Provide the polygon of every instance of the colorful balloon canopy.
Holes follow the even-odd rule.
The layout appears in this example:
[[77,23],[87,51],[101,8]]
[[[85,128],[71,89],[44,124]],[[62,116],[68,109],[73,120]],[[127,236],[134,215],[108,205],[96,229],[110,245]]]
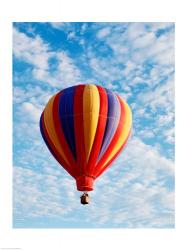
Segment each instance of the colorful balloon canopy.
[[131,111],[127,103],[122,98],[111,91],[97,85],[78,85],[64,89],[53,96],[47,104],[41,116],[40,123],[41,134],[50,151],[55,158],[70,175],[76,179],[77,189],[80,191],[89,191],[93,190],[93,181],[97,178],[105,171],[120,152],[126,143],[131,131],[132,121],[132,116]]

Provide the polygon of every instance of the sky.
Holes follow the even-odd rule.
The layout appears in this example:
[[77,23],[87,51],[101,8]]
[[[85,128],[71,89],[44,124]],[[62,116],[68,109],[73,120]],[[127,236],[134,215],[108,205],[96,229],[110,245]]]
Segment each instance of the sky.
[[[175,113],[174,92],[174,34],[175,28],[173,23],[30,23],[13,23],[13,137],[14,141],[13,150],[14,173],[13,178],[13,228],[175,228],[174,192],[175,187],[174,166],[175,137],[174,132]],[[116,92],[128,102],[132,110],[133,116],[133,126],[132,135],[125,149],[106,172],[95,181],[94,191],[90,192],[91,203],[83,207],[80,203],[80,198],[81,193],[76,190],[75,182],[50,154],[40,134],[39,125],[40,116],[49,98],[61,89],[82,83],[97,84]]]

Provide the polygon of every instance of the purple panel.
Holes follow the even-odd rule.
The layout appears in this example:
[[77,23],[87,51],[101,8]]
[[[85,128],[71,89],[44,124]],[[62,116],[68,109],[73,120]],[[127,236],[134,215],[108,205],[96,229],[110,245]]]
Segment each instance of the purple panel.
[[115,133],[118,126],[121,112],[120,104],[118,99],[115,94],[108,90],[107,89],[108,103],[108,111],[106,127],[104,136],[101,150],[99,155],[98,160],[98,162],[108,147]]

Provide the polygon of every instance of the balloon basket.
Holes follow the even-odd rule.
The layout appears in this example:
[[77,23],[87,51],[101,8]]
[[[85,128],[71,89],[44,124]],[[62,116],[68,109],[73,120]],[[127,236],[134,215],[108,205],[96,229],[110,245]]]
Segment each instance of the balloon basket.
[[90,200],[89,195],[86,193],[84,193],[80,198],[81,205],[82,204],[84,205],[89,204]]

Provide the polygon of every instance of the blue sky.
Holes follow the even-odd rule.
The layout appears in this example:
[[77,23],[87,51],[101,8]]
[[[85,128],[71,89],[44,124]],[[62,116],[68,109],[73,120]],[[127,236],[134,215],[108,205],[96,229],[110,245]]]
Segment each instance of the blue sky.
[[[174,228],[174,222],[174,64],[174,23],[13,23],[13,81],[14,111],[14,184],[13,188],[14,206],[13,226],[17,228],[21,227],[36,228],[146,228]],[[95,183],[95,190],[90,193],[91,203],[87,206],[81,206],[79,200],[80,192],[76,191],[75,182],[58,164],[50,154],[41,137],[39,129],[39,117],[50,96],[61,89],[80,83],[88,83],[99,84],[120,94],[129,104],[133,113],[133,133],[126,148],[111,167]]]

